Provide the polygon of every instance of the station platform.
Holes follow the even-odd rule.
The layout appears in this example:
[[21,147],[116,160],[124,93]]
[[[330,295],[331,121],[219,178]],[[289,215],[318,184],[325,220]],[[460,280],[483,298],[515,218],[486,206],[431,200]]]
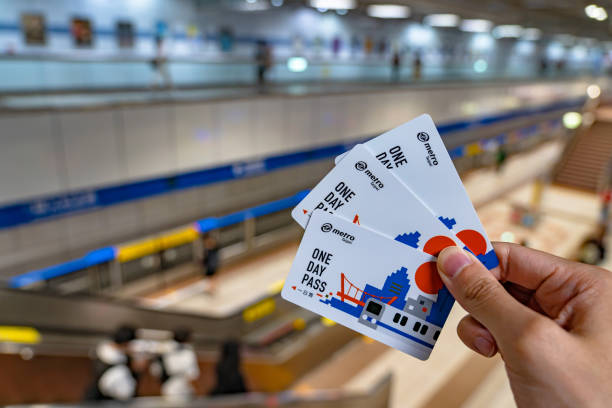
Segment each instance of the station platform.
[[[210,291],[210,281],[197,276],[170,286],[158,291],[151,292],[137,298],[143,305],[157,309],[164,309],[176,312],[185,312],[222,318],[238,312],[266,294],[277,294],[290,267],[298,247],[298,242],[289,242],[276,248],[257,255],[236,264],[220,268],[215,279],[216,290]],[[198,275],[202,269],[199,265],[184,266],[192,269],[194,274]]]

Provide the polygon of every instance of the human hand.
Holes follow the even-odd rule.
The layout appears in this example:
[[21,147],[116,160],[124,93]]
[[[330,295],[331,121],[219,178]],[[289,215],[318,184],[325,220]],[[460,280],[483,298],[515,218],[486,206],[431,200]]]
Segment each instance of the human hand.
[[500,262],[499,267],[489,272],[473,255],[456,247],[445,248],[439,255],[437,263],[441,279],[458,302],[470,313],[460,321],[457,329],[459,337],[469,348],[489,358],[499,351],[504,361],[513,394],[518,407],[612,407],[612,272],[596,267],[569,261],[543,252],[508,243],[495,243],[494,247]]

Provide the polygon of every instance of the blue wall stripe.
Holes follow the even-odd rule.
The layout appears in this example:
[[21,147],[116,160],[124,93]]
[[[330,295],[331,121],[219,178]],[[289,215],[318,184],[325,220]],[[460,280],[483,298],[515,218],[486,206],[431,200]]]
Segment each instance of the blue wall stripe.
[[[97,189],[90,189],[8,205],[0,208],[0,229],[8,228],[42,219],[64,215],[89,209],[101,208],[125,202],[154,196],[184,189],[261,175],[275,170],[336,156],[351,148],[356,142],[336,144],[248,161],[242,161],[227,165],[159,178]],[[476,129],[509,120],[580,107],[584,102],[584,98],[579,98],[536,108],[522,109],[492,116],[487,116],[464,121],[443,124],[438,127],[440,134],[446,137],[453,132]],[[465,155],[465,148],[457,147],[449,152],[452,158],[456,159]],[[499,140],[502,144],[504,139],[500,134]],[[530,131],[538,131],[536,126]]]

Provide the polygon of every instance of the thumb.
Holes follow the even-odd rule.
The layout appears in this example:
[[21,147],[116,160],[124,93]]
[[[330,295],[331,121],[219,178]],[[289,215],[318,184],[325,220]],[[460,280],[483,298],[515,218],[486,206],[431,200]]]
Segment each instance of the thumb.
[[457,247],[453,246],[444,249],[438,256],[437,265],[442,281],[458,302],[463,307],[478,321],[488,329],[501,347],[506,341],[510,341],[524,331],[539,315],[520,303],[508,293],[491,272],[471,254]]

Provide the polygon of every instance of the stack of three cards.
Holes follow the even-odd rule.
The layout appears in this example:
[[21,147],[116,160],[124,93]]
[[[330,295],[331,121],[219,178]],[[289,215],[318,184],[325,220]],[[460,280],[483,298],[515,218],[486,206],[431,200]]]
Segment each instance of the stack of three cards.
[[445,247],[455,245],[469,250],[490,270],[498,265],[497,258],[435,126],[429,115],[421,115],[415,119],[354,148],[336,159],[336,165],[294,209],[291,216],[306,230],[290,272],[282,291],[283,298],[377,340],[423,360],[428,358],[455,301],[440,280],[436,267],[436,256]]

